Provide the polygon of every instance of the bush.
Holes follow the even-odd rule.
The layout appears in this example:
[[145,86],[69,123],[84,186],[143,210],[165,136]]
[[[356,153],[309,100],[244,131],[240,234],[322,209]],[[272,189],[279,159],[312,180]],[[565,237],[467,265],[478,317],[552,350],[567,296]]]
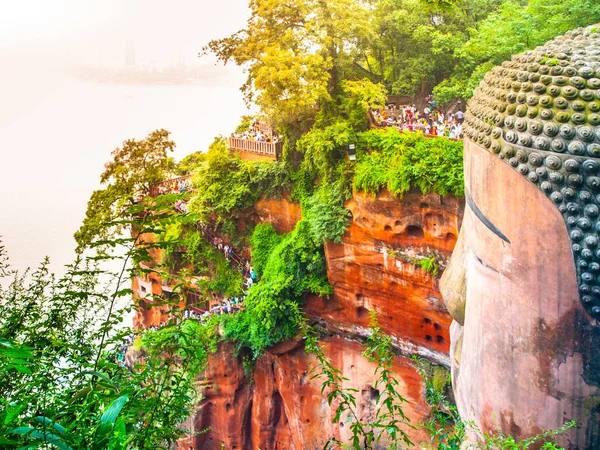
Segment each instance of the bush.
[[305,294],[329,295],[333,291],[326,278],[326,265],[322,245],[316,244],[311,233],[310,224],[304,220],[298,223],[293,231],[283,236],[277,236],[269,225],[257,226],[250,241],[259,244],[259,248],[253,252],[253,262],[262,272],[262,279],[248,291],[244,304],[244,310],[232,316],[223,318],[225,337],[235,342],[238,350],[244,347],[251,349],[254,358],[259,357],[266,348],[295,335],[302,320],[301,304]]
[[325,183],[321,184],[313,195],[307,199],[305,204],[306,218],[310,224],[312,234],[316,241],[323,243],[327,241],[341,242],[342,237],[350,224],[351,213],[345,207],[345,202],[350,196],[350,191],[344,187],[342,181],[338,181],[333,183]]
[[199,151],[194,153],[190,154],[185,157],[179,162],[175,165],[175,173],[181,176],[186,175],[192,174],[206,159],[206,153]]
[[387,188],[392,194],[400,196],[411,189],[416,188],[424,194],[433,192],[442,195],[464,196],[464,187],[462,143],[442,138],[427,138],[419,133],[401,133],[396,130],[372,130],[361,135],[361,146],[371,151],[368,153],[359,153],[354,176],[354,189],[376,195],[382,188]]
[[271,252],[281,241],[282,237],[277,234],[271,224],[261,223],[255,227],[253,234],[250,240],[252,247],[252,261],[253,267],[258,277],[261,277],[264,269],[268,261]]
[[227,230],[230,236],[235,232],[235,219],[240,217],[240,213],[249,209],[258,200],[263,197],[278,197],[291,188],[290,175],[286,164],[279,162],[243,161],[237,156],[231,155],[223,138],[219,138],[210,146],[205,162],[201,164],[193,179],[193,184],[196,191],[190,205],[191,210],[197,213],[204,219],[213,218]]

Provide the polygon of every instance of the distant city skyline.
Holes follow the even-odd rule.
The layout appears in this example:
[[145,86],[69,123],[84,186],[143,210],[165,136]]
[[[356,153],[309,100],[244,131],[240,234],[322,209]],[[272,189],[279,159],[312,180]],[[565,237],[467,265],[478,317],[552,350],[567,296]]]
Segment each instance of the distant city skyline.
[[[247,0],[228,0],[215,4],[191,0],[176,0],[167,4],[159,0],[25,0],[16,2],[0,0],[0,56],[12,64],[58,66],[67,64],[112,67],[123,67],[126,42],[133,42],[135,52],[135,65],[153,65],[159,67],[175,65],[181,60],[186,64],[195,64],[198,53],[210,40],[226,36],[242,28],[249,15]],[[201,59],[214,64],[215,57],[207,56]]]

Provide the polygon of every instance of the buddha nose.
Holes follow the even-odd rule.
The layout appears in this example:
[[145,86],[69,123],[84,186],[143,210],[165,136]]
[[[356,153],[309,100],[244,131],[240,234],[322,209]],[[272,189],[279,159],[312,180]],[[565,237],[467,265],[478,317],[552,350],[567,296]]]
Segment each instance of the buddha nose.
[[447,309],[451,317],[463,327],[465,320],[466,292],[466,257],[468,253],[465,245],[464,228],[462,228],[451,258],[449,263],[440,280],[439,286]]

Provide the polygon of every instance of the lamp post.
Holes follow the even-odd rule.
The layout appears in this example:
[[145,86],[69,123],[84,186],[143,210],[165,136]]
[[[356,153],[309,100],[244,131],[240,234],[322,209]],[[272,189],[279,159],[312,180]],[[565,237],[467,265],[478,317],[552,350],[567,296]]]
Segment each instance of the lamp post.
[[348,147],[348,160],[351,161],[356,161],[356,148],[355,144],[349,144]]

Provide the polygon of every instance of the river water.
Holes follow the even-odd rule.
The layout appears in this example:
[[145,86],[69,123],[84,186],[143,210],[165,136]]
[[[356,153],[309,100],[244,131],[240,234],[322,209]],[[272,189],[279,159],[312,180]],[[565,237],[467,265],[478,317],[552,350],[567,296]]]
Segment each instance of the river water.
[[72,236],[81,224],[91,192],[99,187],[99,177],[112,150],[129,138],[141,139],[157,128],[169,130],[177,146],[174,156],[179,159],[192,152],[206,149],[216,135],[229,135],[238,123],[241,115],[248,113],[238,88],[243,82],[241,72],[233,69],[223,80],[212,80],[210,85],[118,85],[79,80],[59,72],[15,71],[1,76],[0,90],[0,235],[14,267],[21,270],[36,265],[46,256],[51,256],[53,271],[62,272],[61,267],[73,260],[75,244]]

